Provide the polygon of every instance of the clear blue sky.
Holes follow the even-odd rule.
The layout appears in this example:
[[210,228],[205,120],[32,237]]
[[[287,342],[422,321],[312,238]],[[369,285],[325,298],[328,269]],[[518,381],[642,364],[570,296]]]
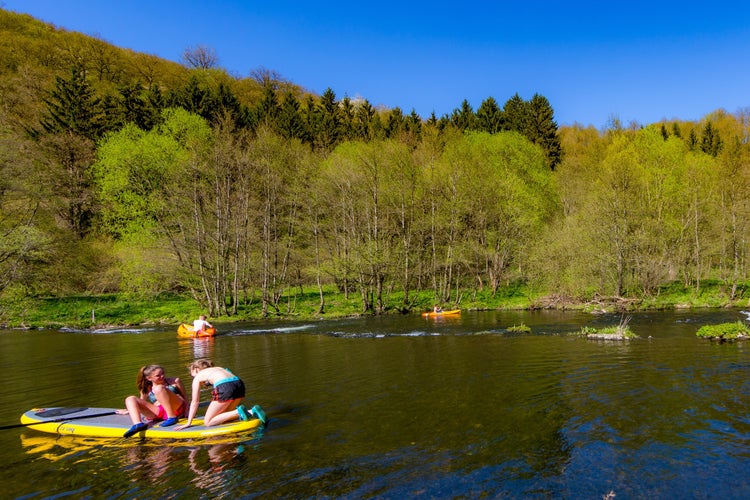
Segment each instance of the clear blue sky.
[[611,117],[646,124],[665,119],[696,120],[721,107],[731,113],[750,106],[750,5],[748,1],[703,2],[663,0],[610,2],[540,1],[502,2],[381,0],[377,2],[352,2],[189,0],[0,0],[0,6],[8,10],[26,13],[56,26],[97,36],[116,45],[178,61],[185,48],[203,45],[215,49],[221,66],[240,78],[262,66],[319,95],[330,86],[338,97],[366,97],[373,105],[398,106],[407,114],[413,109],[424,118],[449,113],[467,99],[475,111],[486,97],[493,96],[501,106],[515,93],[528,100],[536,92],[550,99],[559,125],[579,124],[603,127]]

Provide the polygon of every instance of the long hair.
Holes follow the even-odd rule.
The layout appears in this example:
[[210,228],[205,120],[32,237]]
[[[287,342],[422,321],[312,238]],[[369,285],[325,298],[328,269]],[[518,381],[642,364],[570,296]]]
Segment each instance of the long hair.
[[160,365],[153,364],[144,366],[139,370],[137,378],[137,388],[141,394],[149,394],[151,391],[153,385],[151,381],[147,379],[152,373],[158,369],[162,369],[164,368]]

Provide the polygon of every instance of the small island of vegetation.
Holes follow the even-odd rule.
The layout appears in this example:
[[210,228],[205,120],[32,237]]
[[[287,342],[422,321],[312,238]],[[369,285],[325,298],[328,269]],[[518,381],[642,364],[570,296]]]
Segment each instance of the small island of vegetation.
[[705,325],[699,328],[696,334],[699,338],[704,338],[715,341],[727,341],[742,340],[750,338],[750,329],[745,323],[738,321],[734,322],[712,325]]
[[629,327],[630,316],[622,318],[622,319],[618,325],[598,329],[591,327],[583,327],[580,331],[575,333],[574,335],[582,336],[588,339],[593,340],[622,341],[627,341],[639,338]]

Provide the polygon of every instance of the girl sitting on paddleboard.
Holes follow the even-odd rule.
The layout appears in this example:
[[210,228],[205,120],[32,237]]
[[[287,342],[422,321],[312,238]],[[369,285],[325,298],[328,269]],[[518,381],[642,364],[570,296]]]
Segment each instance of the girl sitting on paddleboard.
[[125,400],[126,410],[117,410],[121,414],[129,414],[133,425],[125,432],[124,437],[129,437],[148,428],[148,424],[143,422],[141,415],[152,420],[163,420],[161,427],[174,425],[185,412],[186,393],[183,385],[179,378],[167,378],[161,365],[147,365],[140,369],[137,378],[137,385],[139,392],[139,396],[128,396]]
[[200,389],[202,384],[212,387],[212,399],[205,413],[203,425],[208,426],[218,425],[236,419],[249,420],[253,414],[265,424],[265,416],[258,406],[249,411],[244,406],[239,404],[245,396],[245,387],[243,381],[226,368],[215,367],[209,359],[200,359],[193,362],[188,368],[193,379],[192,388],[192,400],[189,407],[187,423],[174,429],[179,430],[189,427],[196,414],[200,401]]

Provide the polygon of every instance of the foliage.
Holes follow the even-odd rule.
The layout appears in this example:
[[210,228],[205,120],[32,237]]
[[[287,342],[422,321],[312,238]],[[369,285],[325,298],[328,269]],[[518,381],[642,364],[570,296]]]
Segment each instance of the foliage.
[[507,328],[507,332],[516,333],[529,334],[533,331],[532,330],[528,325],[522,324],[520,325],[513,325]]
[[475,111],[465,98],[452,114],[424,120],[411,110],[376,108],[365,99],[338,98],[331,87],[318,97],[264,68],[238,79],[217,66],[218,57],[206,48],[189,49],[191,69],[0,10],[0,204],[0,287],[16,305],[20,294],[35,296],[116,292],[149,298],[164,292],[186,292],[200,309],[216,316],[409,312],[440,303],[462,307],[601,307],[624,308],[737,305],[747,301],[750,215],[750,124],[746,111],[732,114],[719,110],[696,122],[676,121],[624,128],[616,119],[605,131],[577,125],[558,128],[550,101],[536,93],[528,102],[515,93],[502,107],[490,96]]
[[740,321],[732,323],[726,323],[714,325],[705,325],[699,328],[696,334],[698,337],[716,340],[733,340],[750,337],[750,328]]

